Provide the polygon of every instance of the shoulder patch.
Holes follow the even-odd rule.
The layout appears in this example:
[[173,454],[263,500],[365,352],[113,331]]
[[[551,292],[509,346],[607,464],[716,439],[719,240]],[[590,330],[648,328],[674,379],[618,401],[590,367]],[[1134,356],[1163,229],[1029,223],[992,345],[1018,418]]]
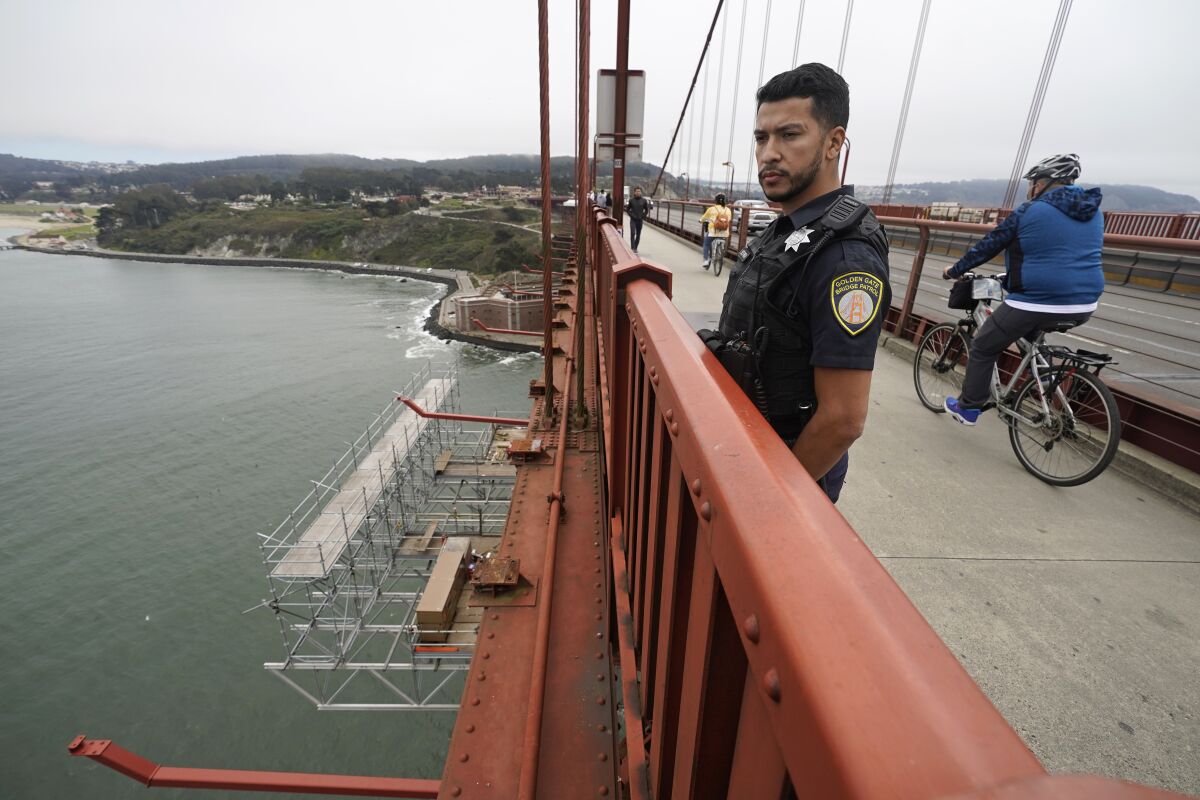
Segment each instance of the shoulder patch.
[[831,283],[831,300],[835,316],[839,324],[853,337],[868,327],[879,313],[883,291],[883,281],[875,275],[865,272],[856,271],[837,276]]

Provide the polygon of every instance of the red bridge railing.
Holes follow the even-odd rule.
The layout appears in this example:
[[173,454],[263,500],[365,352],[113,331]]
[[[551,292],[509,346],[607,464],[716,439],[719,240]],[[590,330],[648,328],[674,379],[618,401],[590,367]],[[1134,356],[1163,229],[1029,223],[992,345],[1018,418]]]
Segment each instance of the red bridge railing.
[[602,393],[615,603],[625,689],[629,779],[632,798],[751,797],[893,798],[988,797],[1002,784],[1022,797],[1152,797],[1156,791],[1096,778],[1050,777],[879,563],[692,331],[670,301],[670,274],[632,255],[606,216],[591,219],[588,246],[599,301]]

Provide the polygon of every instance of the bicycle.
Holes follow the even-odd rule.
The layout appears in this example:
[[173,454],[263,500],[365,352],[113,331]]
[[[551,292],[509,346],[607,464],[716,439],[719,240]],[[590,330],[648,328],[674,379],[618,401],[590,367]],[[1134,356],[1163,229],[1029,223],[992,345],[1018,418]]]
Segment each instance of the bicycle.
[[712,242],[711,247],[711,264],[714,276],[720,276],[723,266],[726,248],[726,239],[723,237],[715,237]]
[[[1021,465],[1038,479],[1055,486],[1076,486],[1092,480],[1107,468],[1115,456],[1120,439],[1121,423],[1115,397],[1098,376],[1102,368],[1113,363],[1110,355],[1047,344],[1044,340],[1047,332],[1064,332],[1076,326],[1068,321],[1046,324],[1033,341],[1019,339],[1017,344],[1021,359],[1007,383],[1002,383],[998,365],[993,370],[989,402],[983,408],[995,408],[1008,427],[1010,442]],[[945,397],[960,394],[973,335],[991,313],[992,300],[1003,300],[1003,285],[999,279],[965,274],[959,281],[971,281],[968,315],[954,323],[939,323],[922,336],[914,361],[914,382],[920,402],[931,411],[943,414]]]

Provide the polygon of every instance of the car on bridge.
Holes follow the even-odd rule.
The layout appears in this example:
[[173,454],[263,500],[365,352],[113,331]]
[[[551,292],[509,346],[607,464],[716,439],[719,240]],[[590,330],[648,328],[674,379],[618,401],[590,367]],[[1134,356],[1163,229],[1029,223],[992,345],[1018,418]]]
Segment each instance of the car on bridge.
[[748,229],[751,234],[761,232],[773,222],[777,215],[776,211],[772,209],[767,201],[754,199],[745,199],[736,201],[732,204],[732,208],[745,208],[749,210]]

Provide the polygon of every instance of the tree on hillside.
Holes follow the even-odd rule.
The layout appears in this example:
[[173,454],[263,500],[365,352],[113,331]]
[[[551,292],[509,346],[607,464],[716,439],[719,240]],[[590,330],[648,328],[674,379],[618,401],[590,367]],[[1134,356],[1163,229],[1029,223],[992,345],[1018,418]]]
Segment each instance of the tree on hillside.
[[157,184],[140,189],[128,191],[118,196],[112,205],[101,209],[96,223],[101,241],[123,228],[156,228],[189,209],[188,200],[165,184]]

